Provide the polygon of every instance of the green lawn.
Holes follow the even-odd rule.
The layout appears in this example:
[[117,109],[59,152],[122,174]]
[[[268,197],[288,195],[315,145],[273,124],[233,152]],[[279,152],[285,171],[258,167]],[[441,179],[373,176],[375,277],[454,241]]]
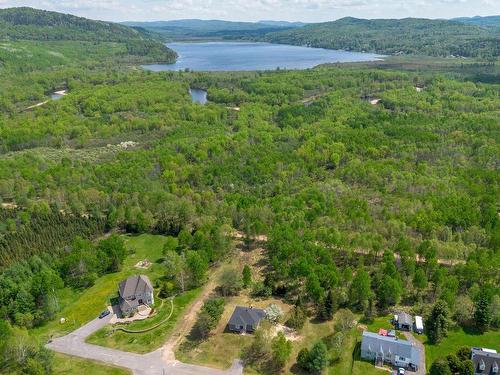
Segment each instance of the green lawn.
[[490,331],[482,335],[467,333],[462,329],[460,329],[449,331],[448,336],[439,345],[432,345],[428,343],[425,335],[417,336],[420,341],[424,342],[426,351],[426,364],[428,368],[432,363],[436,359],[456,352],[459,348],[464,346],[473,347],[482,347],[494,349],[500,352],[500,331]]
[[76,357],[68,356],[57,353],[54,357],[53,369],[53,373],[59,375],[131,375],[131,372],[127,370],[115,367],[108,366],[97,362],[81,359]]
[[[384,329],[389,330],[394,329],[394,327],[390,321],[393,316],[391,315],[387,315],[385,316],[375,317],[371,319],[373,320],[367,321],[360,321],[361,324],[365,324],[367,326],[367,330],[370,332],[378,333],[379,329]],[[403,334],[399,331],[396,331],[396,335],[401,339],[405,339]]]
[[[104,346],[126,351],[140,353],[147,353],[159,348],[163,344],[188,305],[199,295],[202,289],[194,289],[174,298],[174,309],[171,318],[160,326],[149,332],[143,333],[127,333],[120,331],[112,332],[112,327],[106,327],[98,331],[89,337],[87,341],[93,344]],[[170,303],[165,302],[157,317],[155,317],[150,320],[138,321],[126,326],[127,329],[134,330],[139,330],[153,326],[164,319],[170,312]]]
[[328,370],[328,374],[335,375],[339,374],[354,375],[376,375],[387,374],[389,372],[375,368],[374,364],[361,360],[359,356],[359,345],[356,351],[356,344],[361,342],[361,332],[358,327],[354,327],[345,338],[343,345],[344,349],[341,356],[340,360],[332,365]]
[[[43,340],[47,340],[51,336],[61,336],[74,330],[93,319],[108,305],[111,298],[117,295],[118,282],[131,275],[141,273],[149,276],[153,283],[159,277],[163,275],[163,266],[155,262],[161,258],[165,237],[149,235],[134,236],[123,236],[126,246],[130,253],[125,260],[121,271],[116,273],[105,275],[96,280],[95,285],[81,293],[67,288],[60,292],[60,303],[62,310],[58,315],[57,319],[33,330],[32,333]],[[141,270],[134,268],[135,263],[145,259],[149,260],[154,263],[149,270]],[[67,322],[63,325],[58,322],[63,316]]]
[[243,336],[233,333],[225,332],[223,333],[214,335],[208,340],[198,344],[188,341],[184,341],[176,352],[176,358],[183,362],[206,365],[215,368],[224,369],[228,369],[236,358],[240,358],[242,350],[252,342],[252,336],[248,335]]

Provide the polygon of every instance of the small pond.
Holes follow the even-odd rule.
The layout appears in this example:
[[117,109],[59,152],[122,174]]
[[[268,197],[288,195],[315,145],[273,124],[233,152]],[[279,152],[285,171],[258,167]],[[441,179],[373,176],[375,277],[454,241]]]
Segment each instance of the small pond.
[[199,104],[204,105],[208,102],[207,97],[207,91],[200,89],[195,88],[191,88],[189,91],[192,99],[192,102],[195,103]]

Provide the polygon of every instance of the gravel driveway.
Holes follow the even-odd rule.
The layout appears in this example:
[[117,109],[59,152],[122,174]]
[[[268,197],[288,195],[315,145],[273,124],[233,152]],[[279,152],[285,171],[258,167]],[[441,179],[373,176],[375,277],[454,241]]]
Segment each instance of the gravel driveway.
[[182,363],[174,359],[173,353],[167,353],[164,347],[155,351],[144,355],[116,350],[86,343],[85,340],[88,336],[108,324],[114,314],[111,314],[101,320],[97,318],[71,333],[65,336],[54,339],[45,346],[54,351],[74,356],[97,361],[116,366],[132,370],[134,375],[243,375],[243,367],[239,361],[235,361],[230,369],[224,371],[210,368]]
[[409,332],[403,332],[405,338],[417,347],[419,351],[420,357],[420,361],[418,370],[415,372],[411,372],[411,374],[422,375],[426,375],[426,365],[425,348],[423,344],[418,340]]

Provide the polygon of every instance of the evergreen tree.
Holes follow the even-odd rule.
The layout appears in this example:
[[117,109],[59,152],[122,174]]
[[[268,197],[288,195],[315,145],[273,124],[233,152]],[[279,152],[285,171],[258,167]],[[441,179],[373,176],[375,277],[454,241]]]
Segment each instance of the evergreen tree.
[[475,324],[478,331],[482,333],[486,332],[489,328],[491,320],[490,299],[488,293],[485,289],[482,289],[479,295],[475,304],[475,308],[474,317]]
[[326,297],[324,301],[324,306],[325,316],[327,320],[331,320],[333,317],[337,308],[337,303],[335,298],[331,289],[328,292]]
[[250,286],[252,282],[252,276],[250,267],[247,265],[245,265],[242,272],[242,278],[243,286],[246,288]]
[[427,334],[430,342],[436,344],[440,342],[443,338],[447,336],[448,322],[449,311],[446,302],[439,300],[433,307],[431,313],[426,322]]

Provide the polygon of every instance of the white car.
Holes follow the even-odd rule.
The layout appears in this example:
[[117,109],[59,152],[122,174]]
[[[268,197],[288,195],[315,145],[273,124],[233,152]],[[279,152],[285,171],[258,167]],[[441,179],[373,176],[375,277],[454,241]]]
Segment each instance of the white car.
[[397,374],[400,375],[405,375],[406,372],[404,368],[399,368]]

